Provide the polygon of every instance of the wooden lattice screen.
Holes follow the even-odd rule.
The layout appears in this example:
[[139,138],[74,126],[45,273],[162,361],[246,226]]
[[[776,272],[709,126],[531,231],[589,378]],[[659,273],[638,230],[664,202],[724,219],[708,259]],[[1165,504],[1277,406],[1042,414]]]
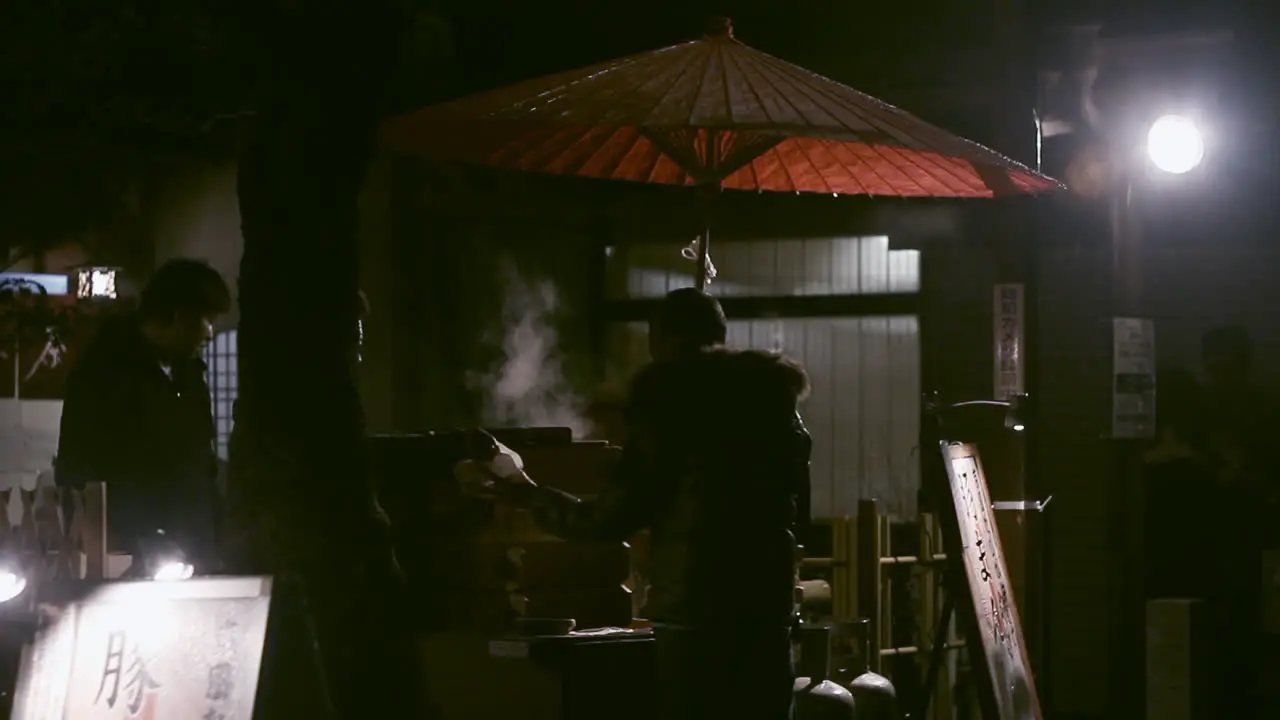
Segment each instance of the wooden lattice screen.
[[[107,570],[106,535],[106,489],[103,483],[89,483],[83,491],[46,487],[29,490],[14,488],[0,491],[0,507],[8,508],[15,493],[19,496],[21,511],[19,522],[15,525],[7,512],[0,513],[0,537],[8,538],[12,547],[22,559],[29,577],[36,583],[56,579],[105,580]],[[71,523],[64,522],[64,512],[71,509]]]

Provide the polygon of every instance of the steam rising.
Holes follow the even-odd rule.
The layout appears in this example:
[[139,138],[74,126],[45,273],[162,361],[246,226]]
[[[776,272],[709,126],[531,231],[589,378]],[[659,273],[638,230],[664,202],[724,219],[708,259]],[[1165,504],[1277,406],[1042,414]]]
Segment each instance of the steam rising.
[[554,323],[559,301],[554,285],[549,281],[532,282],[522,277],[513,264],[508,262],[501,268],[506,292],[503,305],[500,347],[502,358],[486,373],[473,374],[469,379],[472,389],[481,392],[483,400],[482,421],[490,427],[569,427],[576,437],[582,437],[588,429],[581,412],[582,403],[565,377],[560,353],[557,348],[558,334]]

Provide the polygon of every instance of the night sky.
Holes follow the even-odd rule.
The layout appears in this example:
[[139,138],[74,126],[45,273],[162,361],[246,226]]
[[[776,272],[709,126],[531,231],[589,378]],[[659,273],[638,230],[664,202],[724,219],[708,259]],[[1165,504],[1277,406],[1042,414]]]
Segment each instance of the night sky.
[[[990,40],[993,8],[1007,4],[997,0],[906,0],[902,2],[835,2],[831,0],[739,0],[735,2],[660,0],[644,3],[599,3],[574,0],[528,3],[517,0],[501,0],[490,3],[447,3],[446,14],[454,21],[461,87],[470,90],[677,42],[698,35],[707,16],[726,15],[733,19],[737,36],[755,47],[874,93],[891,93],[895,87],[936,80],[964,64],[964,55]],[[1153,31],[1235,25],[1235,20],[1255,13],[1248,0],[1077,0],[1065,1],[1027,0],[1025,13],[1031,26],[1045,26],[1059,22],[1105,22],[1119,28]]]
[[[223,120],[209,131],[211,118],[233,116],[255,106],[263,67],[258,48],[271,39],[255,33],[263,6],[250,2],[133,0],[105,5],[82,0],[50,4],[29,0],[0,4],[0,83],[7,93],[0,107],[0,172],[9,191],[0,198],[0,213],[23,226],[18,234],[75,232],[75,225],[93,226],[109,203],[95,187],[110,184],[109,169],[138,157],[135,148],[146,144],[180,152],[208,146],[228,157],[236,152],[236,122]],[[407,60],[394,109],[403,111],[536,76],[681,42],[702,35],[708,16],[728,15],[742,42],[887,100],[957,133],[988,143],[993,111],[974,99],[992,79],[993,16],[1004,0],[904,0],[897,2],[814,0],[655,0],[639,2],[406,0],[416,7],[437,8],[438,20],[416,30],[427,37],[422,55]],[[1042,29],[1060,22],[1105,22],[1112,32],[1234,28],[1247,63],[1232,114],[1253,127],[1250,144],[1275,134],[1274,46],[1268,37],[1278,2],[1255,0],[1025,0],[1024,54],[1029,64],[1048,51]],[[80,214],[26,212],[35,206],[66,207],[69,203],[84,209]],[[71,174],[84,189],[69,187],[64,168],[78,165],[86,169]],[[1244,158],[1271,157],[1250,146]]]
[[[906,0],[902,2],[834,2],[830,0],[693,0],[657,0],[645,3],[602,3],[568,0],[534,3],[502,0],[489,3],[446,2],[444,12],[450,22],[455,52],[440,80],[422,98],[452,97],[687,40],[700,35],[709,16],[724,15],[732,18],[736,36],[747,44],[891,102],[958,133],[986,142],[991,110],[972,100],[994,72],[990,54],[996,10],[1012,4],[1001,0]],[[1025,0],[1022,54],[1032,63],[1051,52],[1046,29],[1060,23],[1099,23],[1110,33],[1200,31],[1228,28],[1236,32],[1242,54],[1250,57],[1249,82],[1266,88],[1269,76],[1271,39],[1254,36],[1273,12],[1263,0]]]
[[[441,22],[417,30],[432,48],[407,63],[411,77],[397,110],[691,39],[701,35],[710,15],[730,16],[741,41],[929,117],[947,109],[922,107],[935,89],[985,83],[992,69],[980,66],[984,50],[992,46],[995,13],[1021,3],[1028,30],[1024,38],[1028,59],[1045,50],[1041,29],[1061,22],[1105,22],[1112,30],[1144,32],[1196,28],[1232,27],[1253,46],[1271,45],[1249,35],[1269,26],[1267,0],[937,0],[882,2],[817,0],[661,0],[610,3],[581,0],[489,0],[405,0],[415,8],[435,8]],[[262,4],[195,0],[183,3],[137,0],[104,6],[84,0],[48,4],[25,0],[0,6],[0,73],[8,100],[0,110],[0,124],[11,140],[15,131],[113,123],[113,115],[136,114],[137,96],[146,98],[148,122],[178,126],[197,122],[159,116],[178,112],[193,116],[250,107],[262,60],[257,48],[271,41],[259,31]]]

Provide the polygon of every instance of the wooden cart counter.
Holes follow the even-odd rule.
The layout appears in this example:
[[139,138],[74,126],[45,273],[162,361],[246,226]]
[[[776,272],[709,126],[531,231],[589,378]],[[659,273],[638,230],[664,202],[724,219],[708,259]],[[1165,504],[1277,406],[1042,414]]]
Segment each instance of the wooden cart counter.
[[424,652],[432,697],[444,720],[600,720],[650,720],[653,716],[653,671],[652,636],[646,631],[620,631],[606,634],[589,632],[557,637],[510,637],[495,639],[473,634],[443,633],[424,639]]

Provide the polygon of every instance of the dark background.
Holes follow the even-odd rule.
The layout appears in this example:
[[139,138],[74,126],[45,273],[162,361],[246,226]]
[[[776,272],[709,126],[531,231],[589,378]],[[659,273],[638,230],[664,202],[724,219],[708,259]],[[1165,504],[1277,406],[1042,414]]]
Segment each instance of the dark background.
[[[1275,3],[1253,1],[866,2],[819,0],[708,2],[473,1],[416,2],[429,13],[413,28],[419,53],[397,81],[396,107],[403,109],[697,37],[709,15],[730,15],[741,41],[869,93],[1029,163],[1036,158],[1029,113],[1036,100],[1035,70],[1058,52],[1050,29],[1061,23],[1101,23],[1110,35],[1231,28],[1237,38],[1238,64],[1207,82],[1217,98],[1208,168],[1187,182],[1144,191],[1146,306],[1156,321],[1160,361],[1197,370],[1199,333],[1213,324],[1242,323],[1255,335],[1263,384],[1280,385],[1280,292],[1277,232]],[[251,33],[258,0],[176,2],[149,0],[103,4],[81,1],[14,0],[0,9],[0,242],[16,247],[55,241],[66,234],[110,223],[125,203],[114,179],[142,157],[159,152],[201,152],[230,159],[236,152],[235,113],[254,107],[257,47],[271,40]],[[1032,353],[1040,427],[1028,476],[1038,496],[1055,493],[1048,549],[1048,672],[1038,678],[1051,708],[1083,713],[1099,706],[1108,686],[1104,567],[1110,458],[1100,438],[1106,432],[1110,266],[1104,203],[1066,193],[1006,212],[984,205],[972,212],[965,237],[926,244],[931,331],[925,342],[926,386],[955,399],[978,397],[990,390],[991,283],[1010,280],[1034,281]],[[1060,175],[1089,137],[1047,141],[1043,168]]]

